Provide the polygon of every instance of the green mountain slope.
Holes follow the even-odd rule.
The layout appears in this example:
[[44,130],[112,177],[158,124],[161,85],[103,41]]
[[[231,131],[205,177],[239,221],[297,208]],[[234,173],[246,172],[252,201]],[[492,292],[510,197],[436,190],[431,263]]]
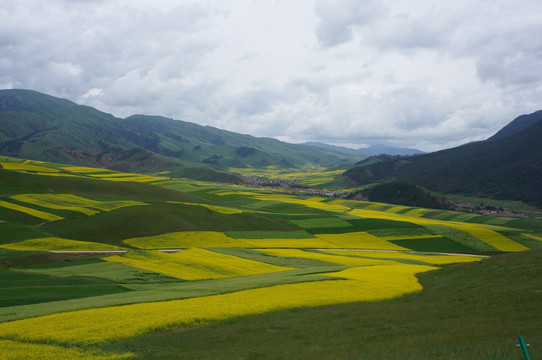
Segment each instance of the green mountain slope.
[[344,174],[359,184],[364,184],[394,180],[413,183],[441,193],[452,193],[500,199],[519,200],[542,207],[542,188],[540,184],[542,173],[542,121],[538,121],[522,131],[510,132],[509,135],[424,155],[392,159],[353,168]]
[[170,171],[171,175],[202,179],[234,182],[239,181],[239,177],[226,174],[230,167],[258,167],[274,166],[284,168],[294,168],[310,163],[327,167],[356,161],[356,157],[342,154],[336,151],[311,146],[290,144],[267,138],[258,138],[182,121],[155,116],[135,115],[124,119],[120,119],[91,107],[85,106],[30,90],[0,90],[0,154],[20,158],[101,167],[134,172],[149,172]]
[[504,138],[513,135],[526,129],[533,125],[542,120],[542,110],[526,115],[521,115],[504,127],[494,135],[487,140],[494,140]]

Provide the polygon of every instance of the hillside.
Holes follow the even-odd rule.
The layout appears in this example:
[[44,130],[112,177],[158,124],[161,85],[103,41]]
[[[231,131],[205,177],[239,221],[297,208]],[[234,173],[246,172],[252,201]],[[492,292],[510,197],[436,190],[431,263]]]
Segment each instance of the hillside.
[[[493,217],[452,211],[310,196],[292,196],[279,189],[259,189],[165,177],[123,173],[109,170],[4,157],[0,156],[0,346],[4,358],[77,359],[166,358],[182,356],[189,358],[243,358],[247,357],[317,359],[350,358],[372,353],[494,342],[502,343],[517,337],[519,331],[530,341],[540,335],[539,319],[533,315],[540,300],[540,282],[536,276],[540,263],[542,221]],[[370,348],[376,342],[390,347]]]
[[124,119],[120,119],[99,110],[30,90],[0,90],[0,154],[21,158],[107,168],[133,172],[151,172],[170,171],[170,176],[233,182],[239,181],[239,177],[227,173],[230,167],[240,168],[247,167],[264,168],[270,166],[282,168],[295,168],[309,163],[326,167],[351,164],[360,158],[335,151],[306,145],[295,145],[268,138],[258,138],[178,120],[155,116],[135,115]]
[[[449,193],[509,200],[519,200],[542,207],[542,188],[539,183],[542,176],[542,123],[539,119],[526,128],[500,132],[499,136],[486,140],[432,153],[410,157],[397,158],[355,167],[345,172],[346,176],[360,184],[366,184],[393,180],[413,183],[440,193]],[[540,112],[531,115],[540,117]]]
[[504,138],[515,134],[522,131],[539,122],[542,121],[542,110],[526,115],[522,115],[518,117],[500,130],[495,134],[487,140],[494,140]]

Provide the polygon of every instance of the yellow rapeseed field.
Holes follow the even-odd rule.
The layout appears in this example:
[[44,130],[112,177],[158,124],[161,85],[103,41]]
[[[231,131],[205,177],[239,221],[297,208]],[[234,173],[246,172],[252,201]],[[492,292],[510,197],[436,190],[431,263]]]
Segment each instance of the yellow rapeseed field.
[[175,249],[199,247],[216,248],[238,247],[242,248],[251,246],[241,240],[233,239],[222,232],[206,231],[185,231],[181,232],[176,232],[144,237],[132,238],[124,240],[123,242],[133,247],[144,249]]
[[2,168],[9,170],[37,172],[49,173],[53,173],[60,172],[60,170],[48,167],[30,164],[27,163],[11,162],[0,161],[0,164]]
[[178,201],[168,201],[168,203],[179,204],[195,206],[201,206],[213,211],[226,214],[231,214],[242,213],[243,211],[238,209],[220,206],[200,203],[176,202]]
[[46,238],[40,238],[25,240],[17,242],[0,245],[0,248],[15,250],[32,251],[104,251],[121,250],[122,248],[117,246],[106,244],[66,239],[54,237],[48,237]]
[[113,171],[105,169],[99,168],[86,167],[76,166],[64,166],[66,167],[61,167],[62,169],[70,172],[79,173],[114,173]]
[[403,259],[421,261],[429,264],[438,265],[466,262],[478,261],[485,258],[482,256],[456,255],[433,255],[399,251],[370,251],[348,250],[327,250],[326,252],[335,254],[356,256],[363,257],[369,257],[379,259]]
[[361,209],[354,209],[349,212],[349,214],[362,217],[371,218],[379,218],[400,221],[406,221],[420,225],[443,225],[455,228],[466,232],[483,241],[501,251],[520,251],[527,250],[528,248],[503,235],[500,234],[484,225],[463,223],[459,222],[438,220],[434,219],[429,219],[418,217],[404,216],[392,213]]
[[165,179],[164,178],[145,175],[134,174],[126,173],[88,173],[87,175],[91,177],[100,179],[104,180],[115,181],[124,181],[145,182],[152,182]]
[[398,240],[419,239],[440,238],[444,237],[442,235],[434,234],[422,234],[420,235],[403,235],[383,236],[379,236],[379,238],[389,241],[394,240]]
[[72,347],[65,347],[48,344],[44,344],[28,343],[9,340],[0,340],[0,358],[4,360],[18,360],[29,359],[52,360],[78,360],[82,359],[95,360],[113,360],[128,359],[136,356],[130,353],[122,354],[109,354],[100,350],[83,350]]
[[424,214],[430,211],[431,210],[420,208],[418,209],[414,209],[407,212],[404,215],[416,217],[420,217]]
[[403,206],[394,206],[394,207],[387,209],[386,212],[392,213],[396,213],[403,210],[410,208],[411,207]]
[[349,207],[340,204],[334,203],[330,203],[324,202],[325,198],[314,198],[306,199],[296,198],[291,196],[285,195],[264,195],[256,197],[260,200],[275,201],[279,201],[289,203],[302,205],[313,208],[330,211],[339,212],[345,212],[351,210]]
[[334,244],[319,238],[305,238],[295,239],[273,238],[266,238],[262,239],[241,239],[245,243],[250,247],[261,248],[337,248],[338,246]]
[[282,267],[229,255],[222,254],[204,249],[192,248],[192,249],[180,251],[176,253],[166,253],[155,251],[131,251],[120,256],[118,255],[103,258],[108,261],[118,262],[130,266],[160,273],[185,280],[193,280],[214,279],[245,276],[280,271],[291,270],[294,268]]
[[9,197],[18,201],[43,207],[53,209],[68,210],[78,212],[90,216],[99,213],[99,211],[81,206],[85,202],[80,202],[74,201],[74,198],[81,198],[72,194],[25,194],[21,195],[16,195]]
[[20,341],[52,341],[61,344],[97,344],[134,336],[154,330],[177,326],[186,326],[213,321],[217,321],[243,315],[256,314],[277,310],[299,307],[309,307],[361,301],[375,301],[389,299],[423,289],[414,274],[435,269],[435,267],[419,265],[396,264],[391,265],[355,267],[334,273],[323,274],[338,280],[288,284],[240,291],[226,294],[172,301],[151,303],[145,303],[68,312],[8,322],[0,324],[0,337]]
[[455,225],[454,227],[467,232],[490,245],[496,248],[501,251],[513,252],[528,250],[528,248],[523,245],[512,240],[490,229],[479,226],[475,226],[468,224],[463,224],[459,225]]
[[63,219],[63,217],[53,214],[42,211],[37,210],[16,204],[1,200],[0,201],[0,206],[6,208],[27,214],[34,217],[45,220],[50,221],[54,221]]
[[295,197],[289,195],[257,193],[255,192],[239,191],[241,192],[225,192],[217,193],[217,195],[225,196],[226,195],[241,195],[250,196],[257,200],[264,201],[278,201],[287,203],[303,205],[309,207],[330,211],[337,212],[346,212],[352,209],[348,207],[336,202],[325,202],[326,198],[312,198],[306,199]]
[[229,171],[235,173],[239,173],[245,176],[258,176],[273,179],[295,180],[302,184],[313,186],[322,184],[333,180],[335,176],[344,172],[344,170],[326,170],[322,168],[315,170],[314,166],[310,166],[303,170],[297,169],[278,169],[275,167],[268,167],[264,170],[251,168],[230,168]]
[[405,248],[390,242],[384,239],[365,232],[351,232],[353,233],[335,234],[316,234],[315,236],[327,242],[335,245],[334,248],[346,248],[367,249],[390,250],[409,250]]
[[536,240],[541,241],[542,241],[542,237],[541,236],[537,236],[532,234],[521,234],[523,235]]
[[[397,264],[397,262],[387,260],[375,259],[366,259],[358,257],[346,256],[341,256],[318,253],[300,250],[298,249],[270,249],[266,250],[260,250],[260,251],[270,255],[281,257],[292,257],[312,259],[317,260],[338,264],[352,266],[384,265]],[[350,255],[350,253],[346,251],[342,253],[336,252],[340,255]],[[327,251],[330,253],[335,253],[332,251]]]
[[60,209],[77,211],[89,216],[99,213],[99,211],[109,211],[124,207],[130,206],[147,205],[145,202],[129,200],[105,201],[99,201],[90,199],[72,194],[24,194],[11,196],[12,199],[52,209]]

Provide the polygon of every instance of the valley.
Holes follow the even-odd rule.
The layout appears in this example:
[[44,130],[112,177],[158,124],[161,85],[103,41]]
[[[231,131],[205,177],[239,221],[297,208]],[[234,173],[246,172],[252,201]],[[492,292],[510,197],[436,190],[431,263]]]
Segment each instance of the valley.
[[[92,359],[161,358],[182,354],[184,358],[230,358],[251,357],[266,358],[345,358],[375,353],[375,349],[353,339],[353,321],[367,324],[359,336],[395,337],[387,352],[436,347],[441,338],[428,336],[429,324],[419,320],[418,309],[437,301],[442,311],[432,326],[445,326],[448,345],[505,341],[522,333],[536,339],[540,337],[538,316],[524,317],[529,312],[535,313],[541,284],[533,274],[495,288],[485,280],[498,279],[497,268],[511,276],[519,270],[534,273],[542,260],[542,222],[534,219],[509,218],[328,197],[293,195],[280,188],[250,187],[172,178],[166,174],[147,175],[123,173],[110,170],[5,157],[0,158],[1,273],[0,342],[8,359],[39,353],[41,358],[87,358]],[[510,307],[506,321],[492,323],[491,332],[464,332],[463,328],[473,315],[483,324]],[[426,334],[427,338],[414,346],[396,330],[414,322],[419,336]],[[468,286],[479,287],[475,294],[477,306],[469,310],[457,297]],[[193,336],[216,339],[204,352]],[[499,309],[479,313],[486,299],[490,305],[499,298]],[[332,331],[346,341],[340,344],[324,336]],[[450,322],[457,310],[465,313],[465,320]],[[525,296],[516,295],[512,287],[526,289]],[[311,173],[312,180],[330,175]],[[263,341],[258,336],[269,336],[275,341]],[[276,340],[285,346],[272,350]],[[521,262],[521,253],[530,261]],[[377,325],[386,321],[390,326]]]
[[[290,144],[267,138],[258,138],[162,117],[137,115],[122,119],[66,100],[27,90],[1,90],[0,103],[0,357],[7,359],[157,359],[172,358],[195,359],[387,359],[394,354],[407,359],[450,358],[460,351],[471,351],[459,359],[513,358],[517,336],[526,336],[534,359],[542,356],[539,304],[542,299],[542,283],[538,275],[542,262],[542,225],[539,194],[540,146],[536,138],[540,128],[539,112],[517,119],[489,140],[428,154],[375,156],[324,144]],[[479,356],[470,353],[486,348]]]

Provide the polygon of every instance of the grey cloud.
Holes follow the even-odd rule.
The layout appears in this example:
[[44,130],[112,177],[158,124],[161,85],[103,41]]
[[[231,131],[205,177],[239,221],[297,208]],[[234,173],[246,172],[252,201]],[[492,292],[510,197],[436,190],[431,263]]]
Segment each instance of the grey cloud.
[[[142,10],[130,2],[77,2],[53,1],[42,7],[40,2],[24,2],[29,6],[11,6],[9,21],[0,25],[1,33],[14,34],[0,43],[3,49],[0,61],[0,83],[10,83],[15,87],[26,87],[69,98],[106,104],[109,110],[115,106],[130,108],[135,104],[141,106],[143,99],[152,100],[151,91],[171,91],[171,86],[190,76],[202,57],[212,51],[214,45],[197,37],[194,33],[208,27],[208,20],[219,13],[195,2],[175,4],[165,11],[158,4]],[[94,97],[85,97],[89,89],[102,89]]]
[[[530,84],[542,81],[542,64],[540,60],[542,57],[542,42],[539,37],[533,34],[517,40],[496,39],[483,48],[477,62],[477,73],[483,81],[495,81],[503,86],[519,84]],[[537,29],[533,29],[542,34],[542,25]]]
[[[287,138],[294,142],[324,140],[335,143],[361,144],[377,142],[432,150],[488,136],[519,114],[542,108],[542,39],[542,9],[539,0],[524,0],[521,7],[513,0],[483,1],[459,0],[447,2],[433,0],[399,1],[320,0],[296,2],[295,6],[282,2],[251,2],[248,8],[244,2],[198,1],[96,1],[40,0],[0,1],[0,86],[29,88],[68,98],[120,116],[142,113],[166,116],[253,135]],[[278,24],[286,11],[289,27],[269,33],[269,24]]]
[[353,28],[356,26],[362,26],[371,23],[385,11],[382,2],[374,0],[317,0],[315,9],[320,21],[315,32],[321,44],[325,47],[335,46],[347,42],[352,38]]

